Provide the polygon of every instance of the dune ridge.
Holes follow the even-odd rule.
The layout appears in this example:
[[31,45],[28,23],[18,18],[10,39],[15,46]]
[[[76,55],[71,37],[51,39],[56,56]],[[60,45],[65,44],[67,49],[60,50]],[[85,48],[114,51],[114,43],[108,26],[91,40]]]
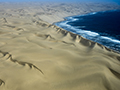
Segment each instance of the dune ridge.
[[43,74],[44,74],[39,68],[32,64],[31,63],[19,61],[12,59],[12,55],[7,52],[4,52],[0,51],[0,53],[2,53],[4,58],[5,56],[7,61],[8,60],[9,60],[15,63],[17,63],[24,66],[27,64],[31,69],[32,67],[38,70]]
[[[39,18],[33,18],[32,13],[26,17],[25,15],[22,15],[22,18],[18,17],[13,17],[12,15],[6,14],[9,16],[0,16],[0,90],[120,90],[120,84],[119,86],[120,80],[120,53],[110,49],[100,44],[86,39],[81,36],[65,30],[54,25],[49,22],[47,22]],[[25,8],[16,10],[12,9],[8,9],[11,11],[19,12],[18,15],[22,12],[26,12]],[[38,15],[42,13],[37,13]],[[52,20],[55,21],[57,20]]]

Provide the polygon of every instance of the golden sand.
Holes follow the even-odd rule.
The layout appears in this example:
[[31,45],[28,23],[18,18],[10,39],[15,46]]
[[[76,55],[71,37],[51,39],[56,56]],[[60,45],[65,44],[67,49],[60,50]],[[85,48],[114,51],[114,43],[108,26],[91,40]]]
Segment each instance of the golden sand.
[[[76,34],[71,33],[56,26],[48,23],[40,19],[37,19],[32,17],[32,12],[31,14],[27,16],[24,15],[20,17],[16,15],[15,15],[17,11],[16,12],[11,15],[9,13],[5,14],[4,12],[3,17],[1,13],[0,24],[0,90],[120,90],[120,54],[100,44],[93,42],[82,37]],[[7,9],[5,9],[9,12],[11,11]],[[18,11],[19,13],[18,14],[20,15],[20,11]],[[11,9],[11,10],[15,10],[16,9]]]

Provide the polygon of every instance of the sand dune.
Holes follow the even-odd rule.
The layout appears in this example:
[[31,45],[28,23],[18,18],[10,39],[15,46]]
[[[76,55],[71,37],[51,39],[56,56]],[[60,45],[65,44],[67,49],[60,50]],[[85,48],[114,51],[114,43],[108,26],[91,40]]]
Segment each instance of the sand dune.
[[[25,15],[21,17],[13,16],[9,16],[1,15],[0,18],[0,90],[120,90],[120,54],[102,45],[92,41],[86,39],[80,36],[70,32],[44,21],[43,19],[34,18],[31,11],[31,14],[27,16]],[[23,9],[22,10],[18,10],[19,14],[21,12],[27,11]]]

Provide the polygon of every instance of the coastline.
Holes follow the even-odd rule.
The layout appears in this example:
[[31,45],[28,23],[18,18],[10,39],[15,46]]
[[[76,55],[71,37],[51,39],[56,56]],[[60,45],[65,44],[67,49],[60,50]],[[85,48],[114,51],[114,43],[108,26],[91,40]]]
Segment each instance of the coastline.
[[[113,8],[111,4],[98,4],[100,3],[95,4],[91,3],[83,4],[64,4],[59,3],[47,4],[49,3],[43,4],[39,3],[17,4],[8,4],[10,3],[0,5],[0,63],[0,90],[81,90],[114,90],[120,90],[120,84],[119,86],[120,80],[120,54],[98,43],[86,39],[79,35],[72,33],[57,26],[52,23],[60,21],[65,17],[77,15],[80,8],[81,9],[80,14],[84,13],[91,11],[96,11],[96,10],[100,11],[102,10],[120,8],[119,6],[113,4]],[[101,6],[105,6],[102,9]],[[87,9],[91,9],[87,11]],[[95,10],[92,9],[95,8]]]
[[104,12],[109,11],[113,11],[120,10],[120,9],[113,9],[115,10],[111,10],[99,11],[87,13],[75,15],[70,15],[69,17],[69,15],[65,17],[61,18],[64,19],[56,22],[51,23],[52,25],[56,25],[54,24],[57,23],[62,22],[68,20],[66,18],[78,16],[80,16],[84,15],[82,16],[87,15],[94,13]]
[[[120,11],[120,9],[114,9],[116,10],[112,10],[102,11],[89,13],[80,15],[69,16],[64,18],[64,21],[60,21],[60,22],[53,23],[53,25],[56,25],[61,28],[63,27],[63,29],[64,29],[71,32],[75,34],[77,34],[81,36],[83,35],[80,34],[76,32],[74,32],[74,30],[78,30],[78,29],[66,23],[69,22],[72,20],[74,20],[74,17],[79,17],[88,15],[86,16],[91,15],[93,15],[99,13],[100,13],[104,12],[102,13],[107,12]],[[105,45],[103,42],[102,46],[103,45],[109,48],[112,50],[116,51],[116,52],[120,53],[120,49],[117,47],[113,49],[114,48],[110,48],[110,46],[109,45]],[[111,40],[111,44],[113,40],[115,42],[117,42],[115,43],[120,42],[119,40],[110,38],[106,36],[107,39]],[[83,36],[85,38],[89,40],[91,40],[100,44],[102,43],[98,41],[95,41],[86,37]],[[93,33],[97,34],[97,32],[91,32],[91,33],[95,34]],[[73,30],[71,30],[72,27]],[[83,30],[82,34],[84,32]],[[91,30],[86,30],[89,31]],[[65,25],[64,26],[64,24],[65,24]],[[87,35],[87,32],[86,33]],[[99,36],[99,33],[98,34]],[[100,34],[100,36],[101,36],[101,35]],[[90,37],[90,36],[89,35],[89,37]],[[114,47],[115,47],[115,46],[114,45]]]

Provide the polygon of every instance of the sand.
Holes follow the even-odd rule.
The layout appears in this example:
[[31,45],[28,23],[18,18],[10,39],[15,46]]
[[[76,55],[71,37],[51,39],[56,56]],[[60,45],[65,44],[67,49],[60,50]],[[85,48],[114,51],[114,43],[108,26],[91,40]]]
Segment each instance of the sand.
[[[61,4],[56,3],[52,4],[43,4],[39,3],[33,4],[25,4],[27,3],[22,4],[0,3],[0,90],[120,90],[120,54],[102,45],[92,41],[86,39],[76,34],[74,34],[56,26],[51,23],[58,21],[63,20],[63,17],[72,15],[76,15],[79,13],[75,5],[77,4]],[[91,8],[97,7],[99,9],[91,9],[94,11],[110,10],[119,8],[119,6],[115,4],[98,4],[89,3],[87,4],[78,4],[83,8],[80,10],[81,14],[85,14],[86,12],[90,12]],[[75,8],[76,12],[74,11],[73,13],[64,11],[62,7],[69,8],[65,10],[70,10],[71,5]],[[45,10],[47,6],[50,10]],[[59,11],[57,12],[53,10]]]

